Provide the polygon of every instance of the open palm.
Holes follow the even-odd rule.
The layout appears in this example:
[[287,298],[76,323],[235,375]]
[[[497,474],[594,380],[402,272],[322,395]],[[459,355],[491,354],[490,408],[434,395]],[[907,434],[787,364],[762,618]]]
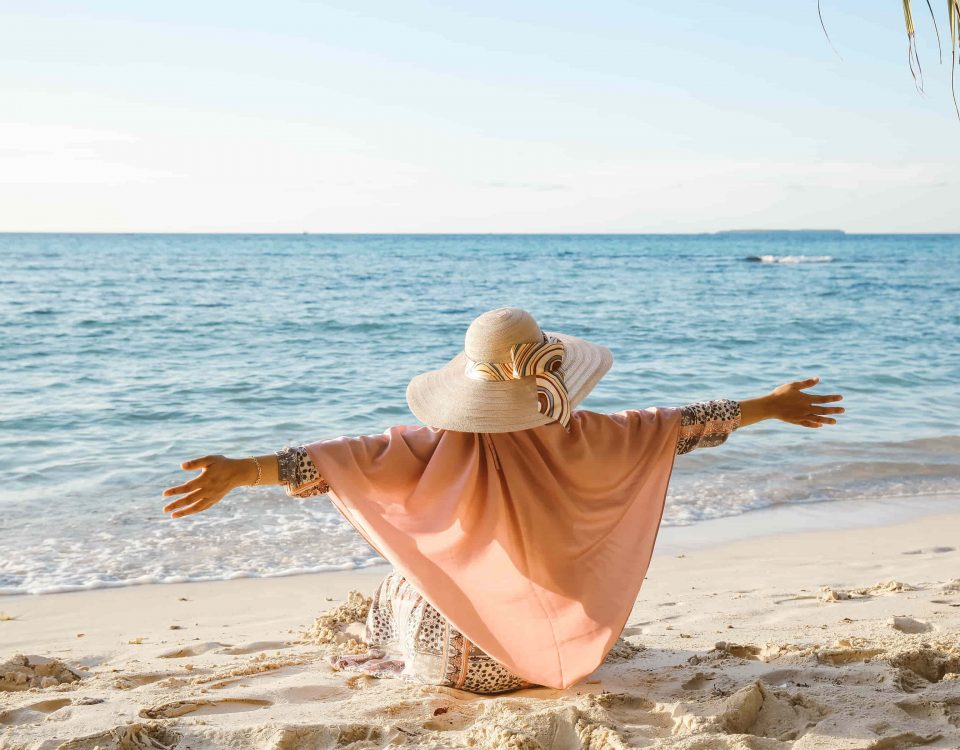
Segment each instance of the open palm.
[[183,496],[165,505],[163,511],[171,514],[172,519],[204,511],[218,502],[237,486],[237,478],[236,461],[220,455],[209,455],[181,463],[181,469],[188,470],[201,469],[201,473],[184,484],[166,489],[161,493],[165,497],[179,495]]
[[845,411],[843,407],[831,407],[822,405],[842,400],[844,396],[837,394],[823,395],[819,394],[805,393],[804,389],[812,387],[819,382],[819,376],[807,379],[784,384],[776,388],[769,394],[773,407],[773,416],[778,419],[790,423],[812,428],[818,428],[828,424],[836,424],[838,420],[827,415],[840,414]]

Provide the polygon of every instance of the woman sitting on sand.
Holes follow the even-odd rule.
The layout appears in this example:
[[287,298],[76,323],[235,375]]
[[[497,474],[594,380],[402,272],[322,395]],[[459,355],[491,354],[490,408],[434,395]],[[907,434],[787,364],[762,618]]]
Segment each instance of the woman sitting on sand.
[[176,518],[207,510],[239,485],[279,484],[297,498],[325,494],[373,548],[396,568],[378,586],[366,622],[367,654],[335,658],[335,666],[484,694],[535,686],[568,687],[597,669],[624,628],[647,570],[657,536],[675,455],[723,443],[734,429],[771,418],[815,429],[833,423],[843,408],[822,406],[843,396],[804,393],[818,378],[784,384],[762,397],[740,401],[721,399],[681,407],[630,409],[608,414],[575,409],[613,364],[609,349],[572,336],[543,331],[527,311],[500,307],[476,318],[466,332],[464,349],[440,369],[414,376],[406,390],[409,407],[426,426],[394,426],[377,435],[337,438],[239,460],[213,454],[185,462],[181,468],[202,474],[162,495],[184,495],[163,508]]

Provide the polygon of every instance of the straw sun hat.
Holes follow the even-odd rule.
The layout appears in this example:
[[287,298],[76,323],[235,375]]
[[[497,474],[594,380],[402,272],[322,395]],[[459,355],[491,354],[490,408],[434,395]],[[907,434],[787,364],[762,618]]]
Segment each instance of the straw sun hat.
[[502,307],[483,313],[472,322],[466,332],[464,349],[439,369],[420,374],[412,378],[406,390],[407,401],[414,415],[428,426],[464,432],[498,433],[528,429],[556,421],[567,427],[572,410],[591,390],[612,365],[612,352],[607,348],[570,335],[542,330],[530,313],[518,308]]

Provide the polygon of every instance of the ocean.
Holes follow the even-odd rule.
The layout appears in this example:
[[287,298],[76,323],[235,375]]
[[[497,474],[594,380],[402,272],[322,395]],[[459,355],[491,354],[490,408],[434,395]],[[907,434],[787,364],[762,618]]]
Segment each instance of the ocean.
[[403,396],[410,376],[439,366],[462,348],[464,331],[474,317],[495,306],[522,306],[546,329],[566,332],[609,346],[615,365],[580,407],[600,412],[761,395],[783,382],[816,375],[823,380],[812,392],[845,394],[841,424],[813,430],[771,421],[736,431],[724,445],[678,457],[663,522],[669,527],[740,515],[775,505],[960,493],[960,236],[745,233],[717,235],[0,235],[0,500],[0,594],[39,593],[160,582],[223,579],[357,568],[384,562],[323,497],[300,501],[271,486],[237,490],[205,513],[174,521],[163,515],[161,490],[193,476],[178,469],[182,460],[210,453],[243,456],[343,435],[376,434],[395,424],[416,424]]

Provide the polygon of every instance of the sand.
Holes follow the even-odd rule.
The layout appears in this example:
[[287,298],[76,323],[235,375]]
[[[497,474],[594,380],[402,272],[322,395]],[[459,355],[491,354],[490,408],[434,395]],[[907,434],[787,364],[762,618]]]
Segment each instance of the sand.
[[[960,502],[951,497],[940,512],[870,527],[775,533],[706,545],[700,529],[687,536],[697,542],[678,553],[681,531],[664,536],[625,632],[605,663],[585,681],[564,691],[538,688],[491,697],[334,671],[326,659],[331,648],[354,648],[349,639],[358,629],[340,623],[355,617],[389,568],[282,578],[136,587],[0,599],[0,748],[200,750],[222,748],[286,750],[336,748],[615,749],[628,747],[766,750],[960,748]],[[339,615],[317,618],[342,604]]]

